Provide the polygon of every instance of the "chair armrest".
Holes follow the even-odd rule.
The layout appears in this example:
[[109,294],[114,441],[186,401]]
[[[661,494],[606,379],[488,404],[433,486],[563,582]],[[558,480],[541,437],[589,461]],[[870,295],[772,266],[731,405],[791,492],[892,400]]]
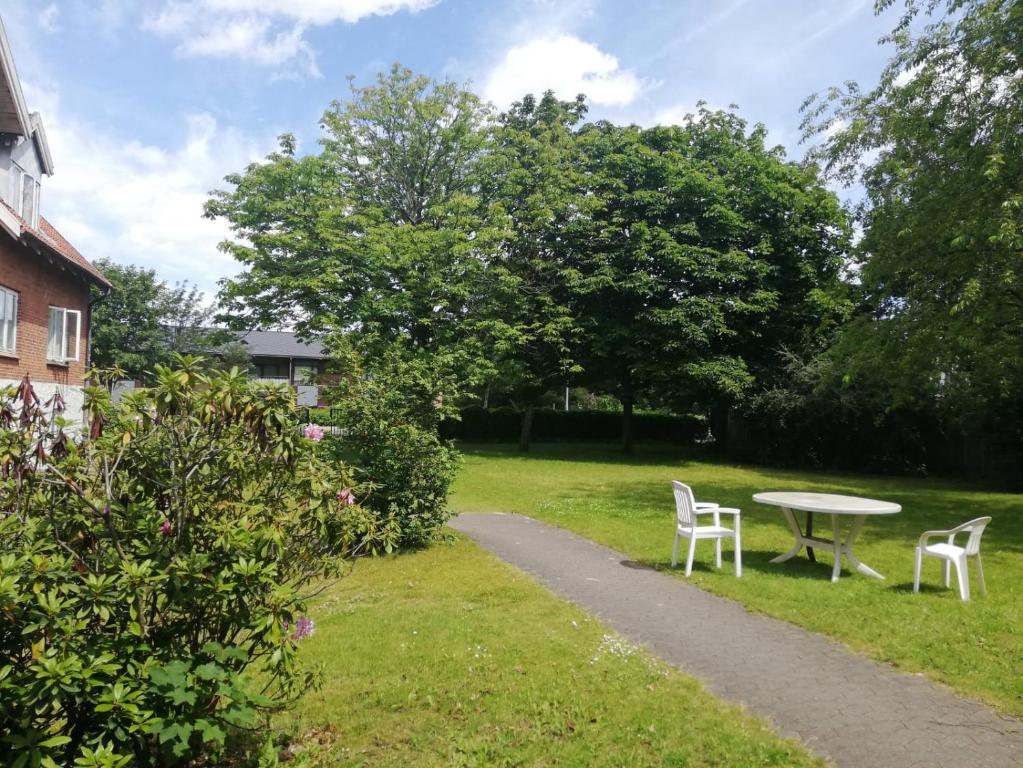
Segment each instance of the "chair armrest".
[[741,514],[741,510],[737,508],[730,508],[720,507],[713,510],[714,512],[721,513],[730,514],[734,516],[737,516]]
[[718,508],[720,504],[712,502],[695,502],[695,509],[700,510]]
[[942,537],[948,537],[948,543],[952,544],[956,535],[961,530],[957,529],[951,529],[947,530],[932,530],[926,531],[920,536],[917,547],[925,547],[930,539]]

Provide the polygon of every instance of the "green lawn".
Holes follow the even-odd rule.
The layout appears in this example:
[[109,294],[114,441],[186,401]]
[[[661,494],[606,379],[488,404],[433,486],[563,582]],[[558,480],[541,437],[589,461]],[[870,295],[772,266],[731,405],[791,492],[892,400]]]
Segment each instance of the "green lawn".
[[294,764],[310,766],[729,766],[823,766],[795,743],[781,740],[759,720],[712,698],[698,683],[613,636],[595,620],[554,597],[525,576],[503,564],[460,536],[419,553],[359,561],[352,573],[315,602],[316,635],[305,643],[308,660],[323,664],[326,674],[323,689],[302,699],[297,709],[274,722],[283,738],[293,737]]
[[[933,677],[1018,717],[1023,710],[1023,496],[979,491],[943,481],[788,471],[722,464],[702,459],[700,453],[645,447],[629,458],[606,446],[535,445],[531,454],[520,455],[510,446],[463,446],[465,462],[455,486],[453,505],[457,511],[501,511],[522,513],[571,529],[658,568],[669,568],[673,535],[674,504],[669,481],[676,478],[694,487],[697,498],[743,509],[743,579],[735,580],[727,542],[722,572],[713,569],[713,544],[698,545],[692,581],[713,592],[739,600],[750,608],[827,634],[868,655]],[[888,577],[883,583],[845,570],[837,585],[830,582],[832,555],[823,551],[815,565],[804,556],[775,566],[768,561],[790,547],[791,537],[779,509],[755,504],[750,497],[756,491],[807,489],[870,496],[900,503],[904,511],[897,516],[869,519],[856,550],[863,561]],[[981,546],[989,595],[980,597],[972,570],[973,602],[962,604],[956,592],[940,588],[938,560],[924,561],[924,589],[917,596],[912,593],[913,553],[916,540],[925,529],[950,527],[982,514],[994,516]]]

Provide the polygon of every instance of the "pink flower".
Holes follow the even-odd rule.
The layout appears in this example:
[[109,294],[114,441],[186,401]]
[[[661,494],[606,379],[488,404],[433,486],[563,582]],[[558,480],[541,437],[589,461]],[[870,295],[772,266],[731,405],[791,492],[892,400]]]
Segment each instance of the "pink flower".
[[292,639],[297,642],[312,636],[315,630],[315,625],[313,620],[309,617],[303,616],[296,621],[295,629],[292,635]]
[[355,504],[356,500],[353,493],[348,487],[338,492],[337,499],[342,506],[350,506]]
[[162,524],[159,527],[159,531],[164,537],[168,537],[172,535],[173,531],[173,527],[172,523],[168,520],[164,520]]
[[324,431],[322,427],[316,424],[310,424],[306,425],[303,429],[303,434],[305,437],[317,442],[321,441],[324,436]]

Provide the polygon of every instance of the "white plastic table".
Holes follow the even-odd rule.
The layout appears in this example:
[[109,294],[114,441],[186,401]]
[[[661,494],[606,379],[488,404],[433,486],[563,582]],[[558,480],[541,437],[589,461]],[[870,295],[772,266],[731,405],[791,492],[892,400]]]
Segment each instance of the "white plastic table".
[[[784,562],[796,556],[805,545],[812,560],[812,548],[830,549],[835,554],[832,582],[836,582],[840,577],[842,555],[846,557],[850,565],[862,574],[883,580],[883,576],[859,560],[854,553],[853,545],[862,528],[867,516],[896,514],[901,511],[901,506],[895,503],[859,497],[832,494],[803,492],[765,492],[753,494],[753,500],[759,503],[781,507],[795,540],[792,549],[771,560],[772,564]],[[831,515],[833,540],[828,540],[812,535],[812,513],[822,513]],[[852,523],[843,542],[840,532],[840,517],[844,515],[853,517]],[[807,532],[802,531],[794,514],[794,509],[807,512]]]

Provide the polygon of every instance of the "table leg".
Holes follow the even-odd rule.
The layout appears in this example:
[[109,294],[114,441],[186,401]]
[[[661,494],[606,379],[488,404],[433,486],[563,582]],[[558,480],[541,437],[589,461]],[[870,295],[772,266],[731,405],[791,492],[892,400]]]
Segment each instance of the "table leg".
[[795,541],[793,547],[788,551],[783,554],[776,557],[769,562],[773,563],[781,563],[793,558],[799,553],[803,546],[803,536],[798,523],[792,511],[788,508],[782,507],[783,512],[787,523],[794,536]]
[[[807,538],[812,537],[813,531],[814,513],[811,511],[806,511],[806,518],[805,535]],[[806,547],[808,559],[812,562],[816,562],[816,558],[813,546],[807,545]]]
[[833,541],[834,563],[831,583],[837,582],[841,574],[841,562],[843,549],[841,535],[840,537],[839,517],[836,513],[831,515]]
[[853,544],[863,527],[865,520],[865,516],[861,515],[857,515],[848,534],[843,547],[842,547],[849,562],[856,570],[865,575],[881,580],[885,580],[885,577],[860,561],[855,555],[853,551]]

